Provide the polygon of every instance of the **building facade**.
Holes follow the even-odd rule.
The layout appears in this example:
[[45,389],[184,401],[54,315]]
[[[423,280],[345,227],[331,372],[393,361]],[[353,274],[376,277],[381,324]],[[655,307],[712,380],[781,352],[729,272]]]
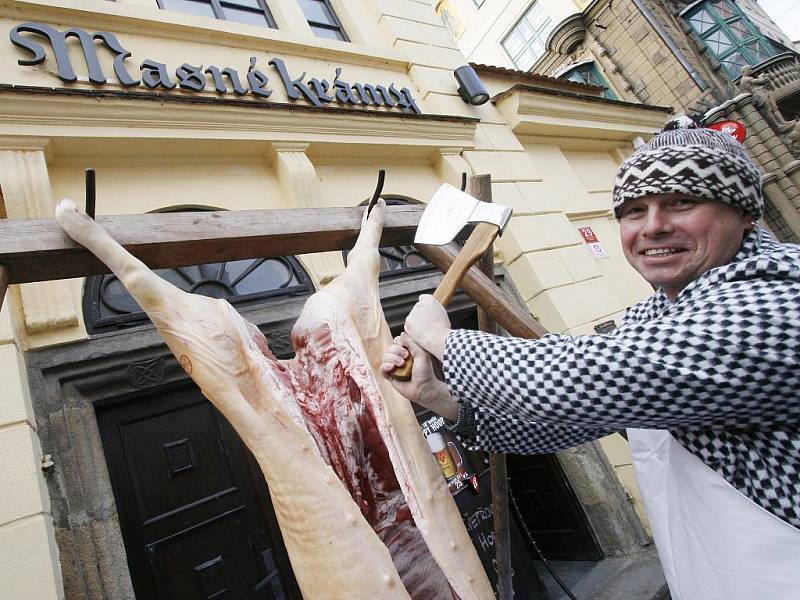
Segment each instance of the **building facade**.
[[[509,0],[505,2],[476,2],[472,0],[433,0],[432,5],[445,19],[466,58],[476,65],[488,65],[601,86],[605,98],[671,107],[678,114],[689,114],[708,124],[729,120],[743,122],[747,132],[745,146],[764,172],[765,222],[782,241],[798,242],[800,235],[800,57],[791,41],[754,0],[679,1],[675,0],[603,0],[562,2],[543,0]],[[641,508],[626,442],[616,434],[602,443],[641,514]]]
[[[670,113],[664,107],[604,97],[602,87],[486,67],[477,70],[492,100],[476,107],[461,99],[453,72],[468,61],[427,0],[119,0],[0,1],[0,23],[7,48],[0,59],[0,186],[6,219],[50,219],[58,197],[85,198],[84,170],[97,170],[97,215],[174,211],[357,206],[373,194],[379,169],[386,169],[384,196],[395,202],[425,202],[443,181],[458,185],[463,175],[491,174],[493,200],[514,207],[514,216],[496,251],[498,281],[552,332],[591,333],[617,323],[626,309],[651,291],[625,263],[609,208],[612,176],[636,139],[656,132]],[[212,594],[234,584],[250,585],[253,597],[298,597],[263,482],[246,449],[185,376],[141,311],[112,276],[11,285],[0,314],[0,481],[5,492],[0,512],[0,596],[14,599],[176,597],[170,586]],[[644,534],[607,459],[595,443],[537,462],[513,460],[512,477],[545,491],[542,507],[530,506],[526,516],[568,556],[576,544],[553,524],[569,512],[576,538],[583,535],[586,557],[631,553],[642,543]],[[265,332],[276,355],[290,355],[288,333],[306,298],[343,270],[340,252],[218,264],[162,270],[161,275],[185,289],[227,299]],[[440,277],[405,248],[388,251],[382,293],[387,318],[397,328],[419,294],[433,290]],[[460,295],[451,309],[455,324],[473,324],[475,305]]]
[[675,111],[690,114],[708,124],[723,120],[741,120],[750,135],[744,143],[766,174],[767,223],[780,239],[797,242],[800,231],[797,164],[800,152],[800,57],[791,41],[754,0],[627,0],[612,2],[605,0],[560,2],[517,0],[495,3],[476,3],[471,0],[447,0],[432,3],[438,12],[448,14],[458,44],[470,61],[604,86],[606,97],[672,107]]

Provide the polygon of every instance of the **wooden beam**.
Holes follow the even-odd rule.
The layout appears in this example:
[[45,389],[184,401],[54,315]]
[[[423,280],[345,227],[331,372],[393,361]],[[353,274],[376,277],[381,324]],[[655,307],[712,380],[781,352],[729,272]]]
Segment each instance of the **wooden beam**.
[[[174,267],[261,257],[274,257],[328,251],[344,250],[352,247],[359,233],[364,207],[306,209],[160,213],[98,217],[97,222],[106,229],[113,238],[152,269]],[[90,253],[69,238],[53,219],[31,220],[0,220],[0,265],[7,267],[11,284],[78,277],[109,272],[107,268]],[[381,246],[411,245],[424,205],[398,205],[387,207],[387,217],[381,241]]]
[[[490,472],[492,495],[492,508],[495,539],[495,561],[498,578],[497,591],[498,600],[512,600],[514,596],[512,578],[508,497],[507,469],[505,455],[492,453],[490,457]],[[483,202],[492,202],[491,177],[487,175],[479,175],[470,181],[470,194]],[[487,310],[479,304],[478,311],[479,330],[492,334],[496,334],[496,321]],[[490,245],[476,267],[491,280],[494,276],[494,258],[493,245]]]
[[[537,322],[528,311],[521,308],[513,301],[496,284],[476,266],[467,272],[461,281],[460,288],[479,306],[484,308],[500,326],[513,336],[529,339],[537,339],[548,333],[546,329]],[[435,265],[441,271],[445,273],[454,260],[459,247],[452,244],[446,246],[416,245],[417,250]]]

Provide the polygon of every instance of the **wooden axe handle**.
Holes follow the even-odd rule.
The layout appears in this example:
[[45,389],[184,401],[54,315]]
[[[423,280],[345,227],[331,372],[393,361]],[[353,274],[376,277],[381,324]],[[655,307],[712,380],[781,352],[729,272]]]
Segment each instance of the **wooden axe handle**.
[[[434,292],[433,297],[445,307],[449,304],[463,276],[483,255],[499,233],[499,229],[497,225],[490,223],[482,222],[477,224],[462,248]],[[409,354],[403,365],[392,371],[392,376],[396,379],[402,381],[410,381],[413,364],[412,358]]]

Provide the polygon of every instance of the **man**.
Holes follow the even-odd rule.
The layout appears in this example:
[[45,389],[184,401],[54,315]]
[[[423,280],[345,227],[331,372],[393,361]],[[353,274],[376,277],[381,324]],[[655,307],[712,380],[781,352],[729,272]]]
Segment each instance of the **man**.
[[[679,600],[800,599],[800,246],[781,244],[754,222],[763,214],[760,173],[739,143],[726,134],[701,128],[685,118],[674,121],[621,165],[614,184],[613,203],[626,259],[657,291],[629,311],[619,328],[607,335],[585,336],[549,335],[534,341],[495,336],[475,331],[451,330],[445,310],[430,296],[422,297],[407,319],[404,333],[386,352],[381,369],[388,377],[409,351],[415,359],[411,381],[393,383],[402,394],[454,421],[453,430],[471,447],[497,452],[548,453],[627,428],[639,485],[672,596]],[[442,360],[446,382],[435,380],[427,352]]]

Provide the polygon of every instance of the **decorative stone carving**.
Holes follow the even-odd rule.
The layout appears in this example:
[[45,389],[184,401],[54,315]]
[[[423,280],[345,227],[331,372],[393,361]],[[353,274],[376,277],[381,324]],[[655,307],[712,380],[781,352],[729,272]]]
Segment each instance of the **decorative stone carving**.
[[281,187],[287,200],[292,207],[301,208],[310,208],[320,196],[320,186],[315,167],[306,154],[309,143],[276,143],[272,145],[276,157],[275,168]]
[[764,117],[776,133],[783,134],[794,130],[798,123],[797,119],[788,122],[784,119],[778,107],[773,87],[769,77],[764,73],[754,76],[752,67],[746,66],[742,68],[742,74],[739,84],[740,92],[752,93],[752,103]]
[[575,13],[562,21],[549,35],[546,44],[548,50],[564,55],[570,54],[576,50],[578,46],[583,43],[586,33],[586,26],[583,17],[583,13]]
[[[0,181],[2,181],[5,210],[8,218],[52,218],[54,205],[45,154],[48,141],[37,139],[0,138]],[[79,324],[77,311],[68,282],[64,280],[24,284],[20,286],[22,305],[25,321],[25,328],[28,333],[33,334],[69,328],[76,328]]]
[[164,380],[165,374],[165,366],[163,358],[157,358],[152,360],[134,363],[128,366],[127,371],[132,385],[139,388],[144,388],[160,384]]
[[793,126],[786,134],[785,139],[790,151],[795,158],[800,158],[800,120],[795,120]]

